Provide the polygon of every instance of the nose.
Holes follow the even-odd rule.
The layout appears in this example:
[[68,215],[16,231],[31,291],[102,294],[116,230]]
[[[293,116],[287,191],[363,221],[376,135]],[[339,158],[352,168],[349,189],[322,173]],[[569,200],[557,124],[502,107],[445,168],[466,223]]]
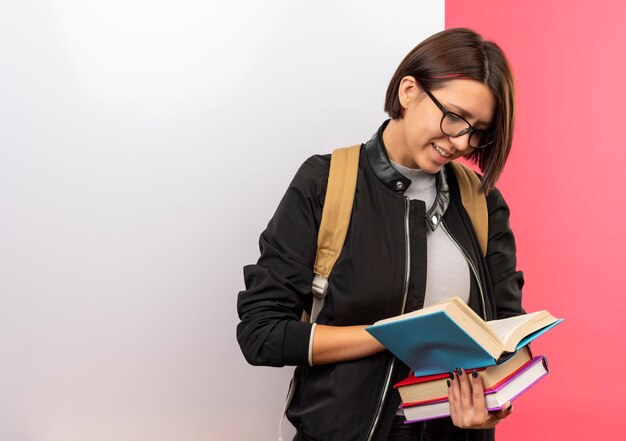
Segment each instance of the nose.
[[449,139],[457,151],[464,153],[472,148],[469,145],[470,132],[463,135],[455,137],[449,136]]

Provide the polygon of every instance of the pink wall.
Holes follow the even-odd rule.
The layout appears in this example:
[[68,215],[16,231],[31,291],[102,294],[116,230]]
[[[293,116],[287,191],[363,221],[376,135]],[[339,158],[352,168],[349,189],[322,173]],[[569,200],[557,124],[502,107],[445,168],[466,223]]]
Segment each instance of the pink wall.
[[499,184],[512,210],[512,223],[518,239],[519,265],[526,277],[524,305],[527,310],[547,309],[567,321],[534,344],[534,352],[548,355],[552,372],[547,378],[515,403],[512,418],[498,427],[499,439],[512,440],[543,439],[547,440],[616,439],[613,435],[626,430],[626,418],[622,414],[626,399],[625,312],[626,197],[622,188],[626,171],[626,89],[624,85],[626,44],[626,5],[617,1],[556,1],[446,0],[446,27],[469,27],[498,42],[508,55],[516,77],[518,104],[517,130],[509,165]]

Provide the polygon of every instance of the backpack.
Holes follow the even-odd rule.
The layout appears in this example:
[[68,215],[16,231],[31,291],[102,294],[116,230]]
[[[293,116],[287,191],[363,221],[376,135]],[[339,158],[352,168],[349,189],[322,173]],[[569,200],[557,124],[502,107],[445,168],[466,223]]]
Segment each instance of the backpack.
[[[332,153],[326,195],[317,242],[317,252],[314,267],[314,277],[312,285],[313,300],[310,317],[303,316],[304,321],[316,322],[319,313],[323,307],[328,286],[328,279],[341,252],[347,233],[350,221],[356,186],[361,145],[335,149]],[[470,218],[483,254],[486,255],[488,232],[488,214],[485,194],[479,192],[480,180],[474,171],[460,163],[452,162],[451,165],[455,173],[460,189],[462,203]]]

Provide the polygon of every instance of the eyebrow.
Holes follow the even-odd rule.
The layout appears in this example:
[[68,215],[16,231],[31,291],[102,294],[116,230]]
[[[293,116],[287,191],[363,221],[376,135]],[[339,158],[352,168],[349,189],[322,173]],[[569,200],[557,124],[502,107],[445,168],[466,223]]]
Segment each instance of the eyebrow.
[[[448,103],[445,107],[447,108],[450,107],[454,112],[459,114],[465,118],[473,119],[474,115],[468,111],[452,103]],[[492,122],[478,121],[473,125],[478,128],[482,128],[486,129],[490,127],[491,123]]]

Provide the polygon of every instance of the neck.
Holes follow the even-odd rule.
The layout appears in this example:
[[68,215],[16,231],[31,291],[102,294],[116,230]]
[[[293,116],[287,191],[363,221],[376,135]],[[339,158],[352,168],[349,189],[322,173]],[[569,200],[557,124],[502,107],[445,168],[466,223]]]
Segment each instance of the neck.
[[403,119],[392,119],[385,128],[382,135],[384,145],[390,160],[398,164],[414,169],[419,168],[409,153],[409,150],[405,143]]

